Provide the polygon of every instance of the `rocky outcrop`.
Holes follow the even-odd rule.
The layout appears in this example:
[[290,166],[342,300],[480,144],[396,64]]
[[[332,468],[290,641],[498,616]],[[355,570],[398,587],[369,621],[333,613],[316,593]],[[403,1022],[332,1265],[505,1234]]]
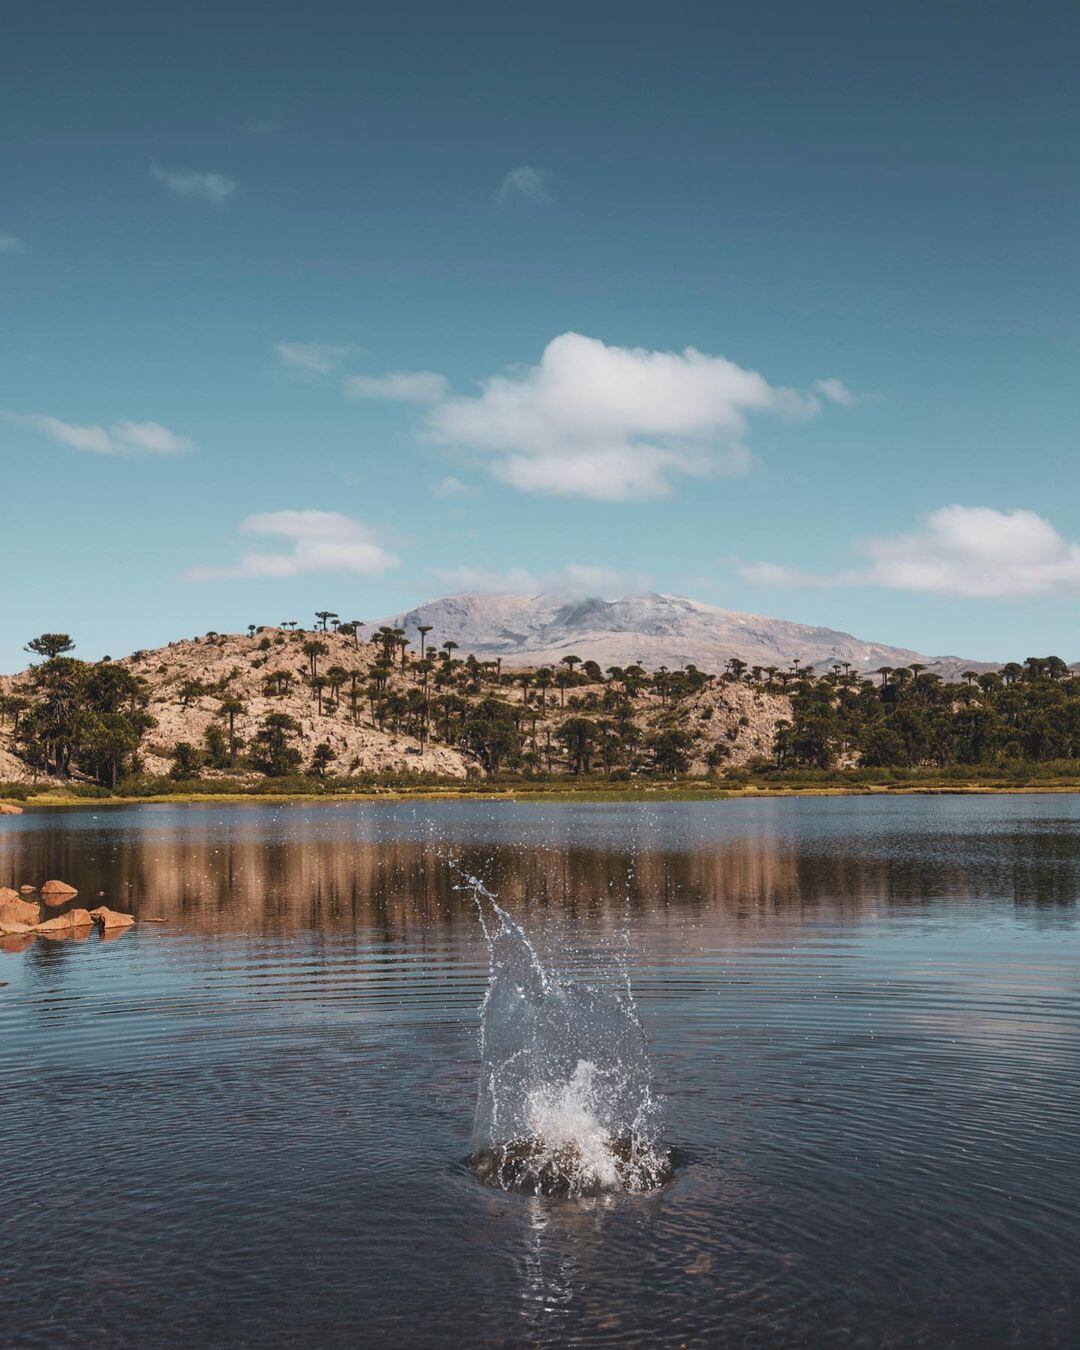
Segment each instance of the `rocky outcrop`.
[[9,804],[0,802],[0,815],[18,815],[22,814],[22,808],[13,804]]

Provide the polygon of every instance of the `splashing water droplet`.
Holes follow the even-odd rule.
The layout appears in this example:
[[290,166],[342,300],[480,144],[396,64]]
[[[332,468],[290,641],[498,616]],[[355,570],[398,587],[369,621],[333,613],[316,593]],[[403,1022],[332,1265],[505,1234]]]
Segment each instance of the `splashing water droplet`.
[[645,1038],[625,969],[617,989],[595,988],[563,979],[546,970],[523,929],[477,878],[463,878],[474,897],[490,952],[491,974],[481,1011],[480,1046],[482,1061],[476,1116],[476,1148],[471,1161],[476,1176],[499,1189],[572,1197],[653,1190],[673,1179],[670,1157],[660,1141],[660,1117],[651,1090],[652,1071]]

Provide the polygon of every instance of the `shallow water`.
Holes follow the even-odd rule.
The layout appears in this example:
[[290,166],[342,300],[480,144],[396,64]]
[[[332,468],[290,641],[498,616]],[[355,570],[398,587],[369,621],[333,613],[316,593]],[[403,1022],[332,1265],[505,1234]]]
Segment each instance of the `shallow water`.
[[[15,1345],[428,1345],[1071,1346],[1080,1340],[1080,798],[1014,796],[546,806],[498,802],[91,809],[0,818],[0,885],[57,877],[162,924],[142,924],[112,941],[45,941],[0,956],[0,1342]],[[629,969],[676,1160],[677,1180],[656,1194],[574,1202],[498,1194],[468,1172],[478,1072],[477,1025],[489,962],[470,897],[456,891],[450,855],[489,884],[543,952],[586,979],[629,934]]]

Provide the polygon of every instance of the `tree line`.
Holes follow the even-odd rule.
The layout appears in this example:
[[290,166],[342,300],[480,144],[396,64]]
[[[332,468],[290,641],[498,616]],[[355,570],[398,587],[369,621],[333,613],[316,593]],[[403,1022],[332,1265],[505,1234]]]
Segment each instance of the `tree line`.
[[[360,621],[341,623],[331,611],[318,611],[315,633],[305,633],[291,620],[273,635],[251,624],[263,700],[292,699],[302,691],[318,714],[415,740],[422,751],[433,743],[453,748],[485,774],[680,775],[696,761],[714,774],[725,771],[734,734],[719,735],[710,723],[728,685],[784,696],[790,708],[767,752],[748,765],[751,770],[939,767],[1080,759],[1080,680],[1059,657],[1033,658],[988,672],[966,671],[960,682],[948,683],[919,664],[861,675],[839,662],[822,675],[796,661],[788,668],[753,666],[732,657],[718,676],[688,664],[679,669],[609,666],[569,654],[553,667],[504,671],[501,661],[459,655],[457,642],[429,643],[430,625],[419,628],[417,652],[402,629],[382,626],[367,639],[375,657],[360,668],[341,665],[325,636],[334,629],[360,650]],[[129,665],[78,660],[68,634],[42,634],[26,646],[38,658],[17,691],[0,697],[0,718],[7,720],[15,749],[32,769],[50,776],[81,776],[109,788],[142,775],[147,737],[154,727],[150,682]],[[237,667],[212,684],[185,678],[173,690],[181,707],[211,700],[214,714],[200,742],[182,741],[171,750],[171,777],[192,780],[205,771],[347,777],[354,766],[339,764],[327,740],[307,748],[293,712],[265,708],[246,741],[239,732],[250,706],[236,693]],[[692,702],[703,690],[719,688],[720,700]],[[205,642],[226,640],[210,632]]]

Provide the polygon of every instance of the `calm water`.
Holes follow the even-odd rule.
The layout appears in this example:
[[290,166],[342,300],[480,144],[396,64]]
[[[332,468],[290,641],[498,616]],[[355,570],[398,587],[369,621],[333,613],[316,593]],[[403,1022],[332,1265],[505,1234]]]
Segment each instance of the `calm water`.
[[[10,1345],[208,1345],[1077,1346],[1080,1331],[1080,797],[1051,796],[547,806],[481,803],[96,809],[0,818],[0,885],[59,878],[164,924],[143,924],[113,940],[7,942],[0,963],[0,1339]],[[478,1007],[487,981],[487,953],[468,898],[455,890],[448,853],[484,879],[545,950],[584,974],[629,933],[631,973],[680,1170],[674,1185],[650,1197],[574,1203],[494,1194],[466,1172],[476,1092]]]

